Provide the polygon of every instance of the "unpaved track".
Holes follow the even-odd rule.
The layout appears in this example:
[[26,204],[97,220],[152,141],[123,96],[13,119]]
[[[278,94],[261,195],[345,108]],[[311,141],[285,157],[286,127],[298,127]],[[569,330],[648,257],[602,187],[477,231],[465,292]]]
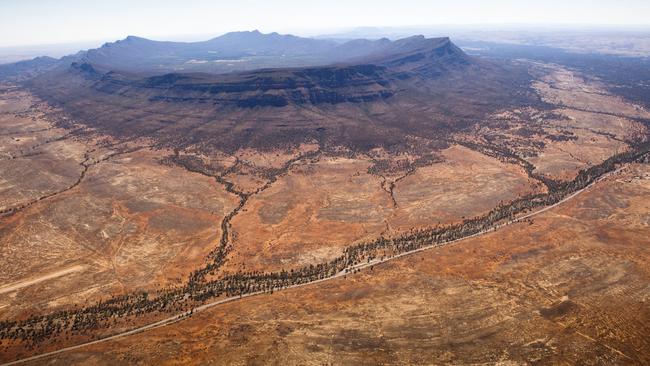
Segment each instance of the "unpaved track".
[[0,287],[0,294],[2,294],[20,289],[40,282],[59,277],[85,269],[85,266],[81,265],[77,265],[70,267],[35,278],[20,281],[8,284]]
[[[444,243],[427,245],[417,249],[394,256],[383,259],[376,259],[366,263],[351,267],[333,276],[306,283],[294,285],[279,289],[274,290],[274,292],[311,285],[331,280],[345,276],[359,270],[427,250],[451,245],[495,231],[499,229],[541,214],[558,206],[574,198],[604,179],[621,171],[625,167],[623,166],[613,171],[605,174],[584,188],[573,193],[556,203],[501,224],[493,226],[492,228],[468,236]],[[124,337],[178,322],[190,316],[195,313],[226,303],[249,297],[269,293],[262,291],[231,297],[219,300],[202,305],[195,308],[165,319],[108,337],[53,351],[6,363],[0,366],[7,366],[32,361],[88,346]]]

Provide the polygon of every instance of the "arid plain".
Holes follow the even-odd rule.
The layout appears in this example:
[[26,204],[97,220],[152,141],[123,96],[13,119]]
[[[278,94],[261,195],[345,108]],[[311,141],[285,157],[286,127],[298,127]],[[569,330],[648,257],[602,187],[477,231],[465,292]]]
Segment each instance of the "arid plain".
[[194,315],[188,320],[121,339],[73,351],[36,363],[149,364],[387,364],[643,364],[649,361],[647,334],[650,322],[648,280],[650,206],[645,198],[650,194],[650,169],[647,164],[630,166],[562,206],[535,217],[531,223],[520,223],[481,237],[391,261],[356,274],[319,284],[240,300]]

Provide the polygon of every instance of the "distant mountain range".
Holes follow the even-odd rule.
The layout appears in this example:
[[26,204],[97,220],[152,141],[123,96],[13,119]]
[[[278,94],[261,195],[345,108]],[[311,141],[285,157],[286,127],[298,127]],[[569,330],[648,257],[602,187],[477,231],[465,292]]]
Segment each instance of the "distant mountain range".
[[[393,41],[386,39],[372,40],[356,40],[342,44],[326,41],[279,35],[275,33],[263,34],[255,31],[230,33],[208,41],[192,43],[160,42],[133,37],[59,61],[58,65],[28,84],[50,97],[58,98],[61,102],[69,102],[68,95],[60,97],[63,87],[70,86],[69,91],[83,86],[85,96],[89,90],[123,96],[128,95],[136,99],[145,96],[151,102],[164,101],[214,103],[248,108],[273,106],[280,107],[292,104],[328,104],[369,102],[389,98],[401,91],[397,85],[407,80],[436,78],[447,72],[471,65],[474,61],[447,38],[429,38],[415,36]],[[176,65],[213,53],[230,57],[264,57],[275,63],[286,57],[298,63],[302,60],[313,61],[320,57],[324,65],[267,68],[223,74],[218,73],[175,71],[159,74],[167,68],[175,69]]]
[[382,39],[373,40],[361,39],[339,42],[252,31],[230,33],[207,41],[190,43],[154,41],[132,36],[120,41],[59,59],[41,58],[0,67],[0,78],[22,80],[22,85],[85,125],[119,138],[148,137],[163,147],[235,150],[243,147],[268,148],[291,146],[316,139],[324,143],[362,149],[401,143],[409,136],[437,136],[467,125],[504,106],[530,104],[529,76],[525,68],[492,63],[468,56],[447,37],[429,38],[414,36],[396,40]]
[[157,41],[131,36],[119,41],[105,44],[99,48],[81,52],[58,59],[42,57],[13,64],[0,65],[0,77],[5,79],[18,76],[26,76],[25,71],[32,71],[30,75],[60,66],[67,66],[73,62],[88,63],[99,69],[114,71],[154,74],[173,72],[191,72],[224,73],[269,68],[314,66],[318,65],[369,61],[381,59],[387,55],[397,55],[402,52],[411,52],[418,47],[427,48],[446,39],[429,39],[419,36],[393,41],[384,38],[377,40],[358,39],[342,43],[334,41],[299,37],[275,33],[263,34],[258,31],[232,32],[203,42],[177,42]]

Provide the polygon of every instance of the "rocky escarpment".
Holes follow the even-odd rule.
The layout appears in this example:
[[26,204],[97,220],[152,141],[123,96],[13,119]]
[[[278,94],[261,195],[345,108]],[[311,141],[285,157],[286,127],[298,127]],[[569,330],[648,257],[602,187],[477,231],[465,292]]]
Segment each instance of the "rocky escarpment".
[[310,68],[265,70],[234,75],[178,74],[173,73],[139,79],[113,72],[102,74],[88,63],[73,64],[72,77],[83,77],[90,88],[103,93],[125,96],[131,95],[146,96],[149,101],[162,101],[212,103],[235,105],[242,108],[265,107],[281,107],[290,104],[327,104],[369,102],[391,97],[396,92],[387,77],[385,67],[374,65],[333,66]]
[[[88,88],[102,93],[159,102],[209,103],[224,106],[232,105],[243,108],[268,107],[284,107],[291,104],[306,105],[373,102],[393,97],[399,88],[394,83],[400,80],[415,78],[434,79],[450,72],[459,70],[472,64],[471,58],[446,38],[426,38],[421,35],[395,41],[381,40],[358,46],[364,55],[336,65],[298,68],[266,69],[230,74],[180,73],[176,72],[146,77],[108,69],[102,72],[105,66],[92,63],[86,59],[72,65],[66,78],[80,78]],[[343,52],[350,55],[350,49]]]

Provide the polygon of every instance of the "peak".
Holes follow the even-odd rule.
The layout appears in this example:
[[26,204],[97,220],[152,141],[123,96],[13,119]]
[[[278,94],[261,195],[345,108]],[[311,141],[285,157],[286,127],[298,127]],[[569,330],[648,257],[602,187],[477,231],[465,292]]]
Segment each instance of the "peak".
[[399,39],[394,42],[396,44],[407,44],[420,43],[427,40],[423,35],[416,35],[408,37]]
[[246,30],[242,31],[234,31],[226,33],[222,36],[234,36],[232,35],[241,36],[261,36],[265,34],[261,32],[260,31],[256,29],[251,31]]
[[147,39],[140,37],[132,35],[130,35],[126,37],[124,41],[142,41],[147,40]]
[[131,35],[130,35],[126,37],[126,38],[112,42],[107,42],[103,44],[100,48],[101,49],[111,48],[117,46],[127,44],[139,44],[145,42],[151,42],[148,39]]
[[33,59],[35,61],[52,61],[56,60],[55,58],[48,56],[38,56]]
[[286,35],[280,34],[276,32],[268,33],[263,33],[258,30],[254,30],[252,31],[238,31],[230,32],[214,38],[209,41],[213,41],[223,39],[232,39],[239,40],[237,39],[254,40],[274,39],[287,38],[291,38],[295,36],[290,35]]
[[132,35],[130,35],[125,38],[121,40],[118,40],[114,42],[108,42],[103,45],[103,47],[110,47],[110,46],[122,43],[133,43],[137,42],[150,41],[148,39]]
[[416,35],[409,37],[400,39],[394,42],[397,44],[409,46],[419,45],[429,47],[438,47],[446,45],[451,43],[450,38],[448,37],[427,38],[422,35]]
[[215,38],[216,39],[224,37],[255,37],[264,36],[264,33],[263,33],[256,29],[257,30],[249,31],[237,31],[229,32]]

